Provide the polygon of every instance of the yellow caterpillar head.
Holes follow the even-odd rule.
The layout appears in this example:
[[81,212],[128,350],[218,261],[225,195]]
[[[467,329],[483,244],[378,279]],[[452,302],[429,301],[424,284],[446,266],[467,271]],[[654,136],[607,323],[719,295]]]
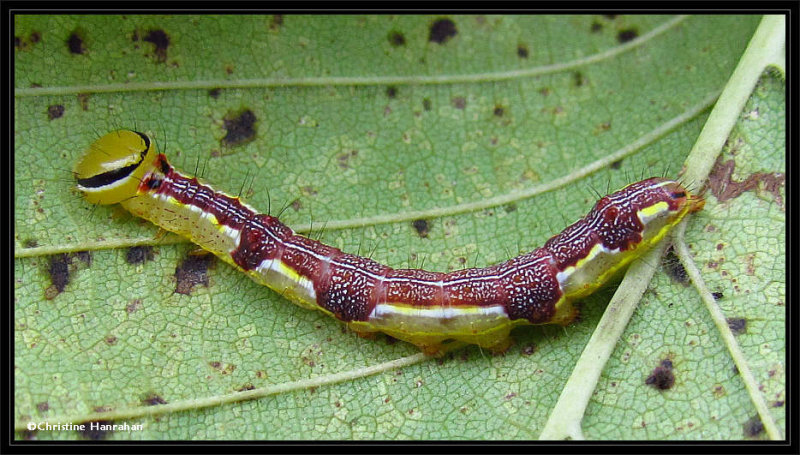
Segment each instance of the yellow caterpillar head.
[[127,130],[117,130],[103,136],[91,144],[74,168],[78,188],[84,195],[89,202],[96,204],[114,204],[134,196],[146,170],[146,166],[142,166],[143,163],[152,161],[156,154],[153,144],[149,137],[143,133]]

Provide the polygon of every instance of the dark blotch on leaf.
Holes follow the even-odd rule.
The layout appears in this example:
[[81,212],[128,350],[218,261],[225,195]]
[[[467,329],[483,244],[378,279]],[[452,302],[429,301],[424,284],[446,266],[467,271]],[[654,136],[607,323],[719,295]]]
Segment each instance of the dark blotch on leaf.
[[216,99],[218,98],[221,92],[221,89],[219,88],[214,88],[208,91],[208,95],[213,98]]
[[53,120],[62,117],[65,111],[65,107],[62,105],[51,105],[49,106],[48,107],[48,116],[49,120]]
[[29,39],[31,43],[35,44],[41,41],[41,33],[37,31],[34,31],[30,33]]
[[132,265],[141,264],[147,261],[153,260],[154,258],[153,248],[149,246],[135,246],[128,249],[126,255],[126,262]]
[[395,47],[402,46],[406,44],[405,36],[401,32],[395,31],[391,31],[389,34],[388,39],[391,45]]
[[211,254],[204,254],[202,255],[191,255],[178,265],[176,269],[175,276],[177,281],[175,291],[177,293],[186,295],[190,295],[195,285],[201,284],[208,287],[208,278],[207,271],[212,258]]
[[619,43],[625,43],[631,41],[639,36],[638,31],[634,28],[630,28],[632,29],[627,29],[619,31],[617,35],[617,39]]
[[59,293],[63,292],[70,280],[69,268],[70,260],[66,254],[57,254],[50,257],[48,272],[52,285],[56,288]]
[[167,401],[157,394],[153,393],[146,396],[142,399],[142,404],[151,406],[156,405],[162,405],[167,404]]
[[78,251],[74,253],[71,256],[79,260],[85,264],[85,265],[90,266],[92,262],[92,256],[91,252],[87,251]]
[[575,86],[579,87],[584,86],[587,80],[583,74],[579,71],[575,71],[574,73],[573,71],[573,81]]
[[77,97],[82,110],[84,111],[88,111],[89,109],[89,103],[90,95],[87,93],[80,93],[76,95],[78,96]]
[[155,30],[150,30],[143,40],[153,44],[155,48],[155,53],[158,63],[164,63],[167,59],[167,50],[170,44],[170,40],[169,37],[165,31],[160,29],[153,29]]
[[235,115],[230,115],[223,119],[224,127],[227,131],[226,135],[222,140],[223,145],[231,147],[241,145],[249,142],[255,139],[256,135],[256,131],[255,124],[257,120],[256,116],[252,110],[247,109]]
[[71,54],[78,54],[78,55],[86,53],[86,49],[83,44],[83,40],[80,35],[76,32],[72,32],[67,39],[66,43]]
[[743,334],[747,332],[747,319],[743,318],[727,318],[726,320],[729,327],[734,335],[738,335]]
[[284,22],[284,18],[282,14],[277,14],[272,16],[272,18],[269,25],[270,29],[276,30],[282,26]]
[[38,241],[34,239],[25,239],[27,240],[23,241],[23,246],[26,248],[33,248],[38,246]]
[[113,422],[108,420],[100,420],[98,421],[87,422],[83,423],[83,430],[79,430],[78,432],[83,438],[91,440],[104,440],[112,430],[102,429],[106,426],[113,425]]
[[529,51],[527,46],[523,44],[519,44],[517,48],[517,54],[519,58],[523,58],[527,59],[529,55]]
[[398,90],[397,89],[395,86],[389,86],[386,91],[387,97],[389,97],[391,99],[396,98]]
[[127,305],[126,306],[126,311],[129,315],[139,310],[142,306],[142,301],[139,299],[134,299],[132,302]]
[[452,20],[444,18],[446,19],[440,19],[436,21],[431,25],[429,35],[429,41],[438,43],[439,44],[443,44],[458,34],[457,29],[455,24]]
[[424,219],[417,219],[412,222],[412,225],[417,232],[420,237],[425,238],[428,236],[429,231],[430,227],[428,221]]
[[493,114],[498,117],[502,117],[504,114],[504,107],[500,105],[496,105],[493,111]]
[[678,258],[675,254],[673,248],[670,248],[662,259],[662,265],[669,275],[674,281],[686,286],[689,284],[688,274]]
[[757,415],[749,419],[743,426],[745,436],[749,438],[753,438],[761,434],[764,430],[763,423]]
[[424,98],[422,101],[423,109],[426,111],[430,111],[432,107],[432,106],[431,102],[429,98]]
[[593,22],[590,29],[591,32],[594,33],[600,32],[603,28],[603,25],[598,22]]
[[721,292],[713,292],[712,295],[716,301],[724,297],[724,294]]
[[619,160],[615,161],[610,164],[610,168],[616,170],[620,169],[622,161],[623,160]]
[[646,379],[645,384],[650,385],[660,390],[665,390],[669,389],[674,385],[675,379],[673,372],[673,366],[671,360],[666,359],[661,362],[661,365],[655,368],[652,372],[650,376]]

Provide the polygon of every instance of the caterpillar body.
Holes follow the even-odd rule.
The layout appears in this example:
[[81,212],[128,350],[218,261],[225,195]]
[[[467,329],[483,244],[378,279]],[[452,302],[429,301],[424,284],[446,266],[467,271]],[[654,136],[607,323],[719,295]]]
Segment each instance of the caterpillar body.
[[319,310],[344,322],[360,335],[381,332],[414,344],[428,354],[438,354],[447,340],[458,340],[502,352],[511,344],[510,330],[519,325],[552,323],[567,324],[577,315],[572,302],[593,292],[621,269],[662,238],[689,213],[702,209],[704,201],[675,181],[662,178],[644,179],[600,199],[587,215],[548,240],[544,246],[499,264],[444,273],[412,269],[395,269],[360,256],[353,255],[295,233],[275,217],[259,213],[239,199],[213,190],[210,186],[178,173],[156,149],[147,134],[121,129],[105,135],[94,142],[74,168],[78,188],[92,204],[120,204],[128,211],[172,232],[178,233],[303,307]]

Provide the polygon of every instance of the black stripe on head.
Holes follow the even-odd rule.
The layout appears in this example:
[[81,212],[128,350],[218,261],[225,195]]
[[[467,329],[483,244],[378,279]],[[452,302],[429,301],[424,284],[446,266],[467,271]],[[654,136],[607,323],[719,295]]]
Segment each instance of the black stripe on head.
[[99,174],[90,177],[77,179],[77,184],[85,188],[101,188],[123,179],[131,175],[136,168],[142,163],[150,147],[150,140],[145,134],[133,131],[142,138],[145,144],[144,148],[140,153],[139,160],[135,163],[124,167]]
[[136,131],[132,131],[141,137],[145,144],[145,151],[150,148],[151,143],[150,140],[149,136],[143,133]]

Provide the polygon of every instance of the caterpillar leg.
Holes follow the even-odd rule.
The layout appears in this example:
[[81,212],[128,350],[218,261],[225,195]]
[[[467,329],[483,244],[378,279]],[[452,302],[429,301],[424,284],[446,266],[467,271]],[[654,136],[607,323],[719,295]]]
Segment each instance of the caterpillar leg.
[[572,302],[563,302],[559,304],[557,312],[549,322],[552,323],[561,325],[566,326],[572,323],[579,315],[579,310],[574,306]]
[[373,330],[368,330],[358,325],[351,323],[346,324],[350,330],[355,333],[358,337],[371,340],[375,340],[377,337],[377,332]]
[[501,339],[497,340],[493,343],[487,345],[479,344],[482,348],[487,349],[496,355],[504,354],[514,343],[513,338],[509,335]]
[[478,345],[482,348],[488,350],[494,354],[503,354],[513,345],[514,341],[510,334],[511,327],[505,326],[491,331],[475,335],[456,337],[457,340]]

